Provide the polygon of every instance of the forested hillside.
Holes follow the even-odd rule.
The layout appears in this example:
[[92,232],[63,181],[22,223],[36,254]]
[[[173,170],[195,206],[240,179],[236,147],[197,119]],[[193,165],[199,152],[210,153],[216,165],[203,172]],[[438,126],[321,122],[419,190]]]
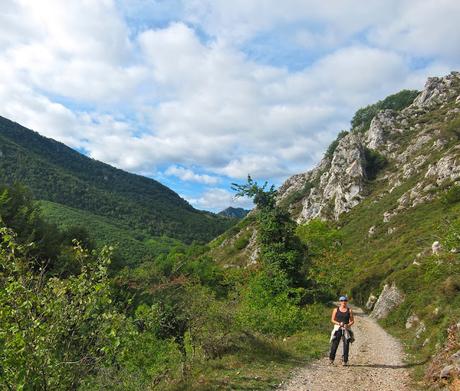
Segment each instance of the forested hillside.
[[[108,218],[127,229],[139,230],[150,236],[160,236],[164,235],[191,243],[194,239],[205,243],[232,225],[232,221],[208,212],[198,211],[167,187],[152,179],[126,172],[89,158],[56,141],[46,138],[0,116],[0,183],[12,184],[18,182],[30,188],[35,199],[48,201]],[[53,205],[49,204],[46,210],[51,210]]]

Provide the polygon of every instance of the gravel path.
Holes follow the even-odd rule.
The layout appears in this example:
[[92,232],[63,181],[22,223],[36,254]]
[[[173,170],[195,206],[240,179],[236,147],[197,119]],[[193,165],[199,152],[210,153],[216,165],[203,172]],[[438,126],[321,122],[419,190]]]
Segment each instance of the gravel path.
[[349,367],[343,367],[340,360],[341,356],[342,343],[337,352],[335,366],[330,366],[328,357],[316,361],[304,368],[293,374],[292,378],[285,382],[278,390],[283,391],[325,391],[351,389],[355,391],[408,391],[413,389],[409,386],[410,381],[407,368],[403,362],[403,353],[400,344],[388,334],[372,319],[365,315],[361,309],[354,307],[355,321],[353,328],[356,340],[350,347]]

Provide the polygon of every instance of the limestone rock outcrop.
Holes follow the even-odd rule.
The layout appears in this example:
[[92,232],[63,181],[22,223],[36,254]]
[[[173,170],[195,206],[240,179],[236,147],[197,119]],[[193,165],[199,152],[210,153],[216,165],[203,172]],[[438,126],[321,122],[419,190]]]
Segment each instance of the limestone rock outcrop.
[[[291,213],[298,223],[303,223],[315,218],[337,220],[343,213],[347,213],[366,198],[373,190],[370,181],[382,182],[386,185],[378,187],[382,195],[390,193],[409,182],[413,184],[382,217],[385,224],[402,211],[432,200],[441,194],[442,190],[454,184],[460,184],[460,145],[451,142],[460,136],[460,105],[460,72],[453,72],[445,77],[429,78],[424,89],[408,107],[398,112],[393,110],[382,110],[376,114],[367,130],[362,129],[352,130],[340,140],[334,152],[323,158],[319,165],[310,171],[292,176],[279,189],[278,201],[289,200],[295,192],[295,207],[291,205]],[[369,178],[367,169],[372,162],[368,160],[369,151],[386,159],[388,164],[379,171],[376,178]],[[432,125],[441,121],[442,125]]]
[[394,283],[392,285],[386,284],[385,285],[378,299],[370,316],[376,319],[381,319],[386,318],[391,311],[396,307],[400,305],[404,300],[404,295],[397,287]]

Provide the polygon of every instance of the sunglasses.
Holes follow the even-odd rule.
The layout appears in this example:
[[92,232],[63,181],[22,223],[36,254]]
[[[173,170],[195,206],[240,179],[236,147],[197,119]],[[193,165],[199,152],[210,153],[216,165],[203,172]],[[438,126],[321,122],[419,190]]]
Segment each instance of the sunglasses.
[[347,302],[349,300],[339,300],[342,302]]

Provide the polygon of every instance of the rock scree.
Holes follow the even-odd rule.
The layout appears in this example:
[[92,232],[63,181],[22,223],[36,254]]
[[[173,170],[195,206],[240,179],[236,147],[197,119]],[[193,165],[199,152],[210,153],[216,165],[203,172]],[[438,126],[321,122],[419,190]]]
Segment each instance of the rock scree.
[[340,360],[341,352],[341,347],[339,347],[335,364],[331,366],[327,357],[317,360],[293,373],[291,378],[279,386],[278,391],[326,391],[348,389],[356,391],[408,391],[413,390],[410,381],[408,370],[409,365],[404,363],[404,356],[402,348],[398,341],[383,330],[374,319],[370,318],[359,308],[353,307],[355,315],[355,324],[353,328],[356,339],[355,343],[351,345],[349,362],[349,366],[343,367]]

